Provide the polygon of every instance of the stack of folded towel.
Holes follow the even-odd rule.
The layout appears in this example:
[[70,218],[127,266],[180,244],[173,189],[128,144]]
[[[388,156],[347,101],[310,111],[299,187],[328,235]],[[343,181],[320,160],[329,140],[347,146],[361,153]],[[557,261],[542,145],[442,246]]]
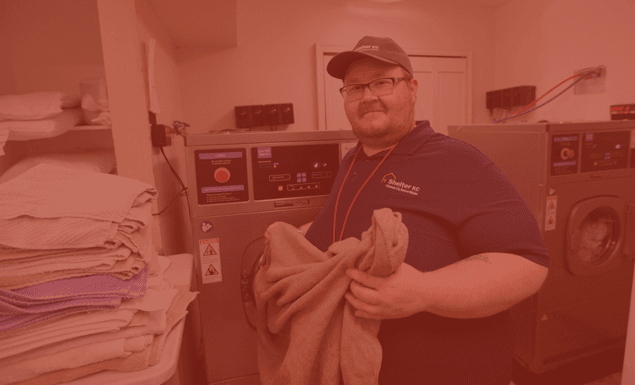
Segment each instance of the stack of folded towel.
[[173,287],[163,280],[163,272],[169,265],[170,260],[157,255],[152,245],[152,203],[158,193],[154,187],[135,180],[113,175],[78,170],[45,164],[41,164],[0,186],[0,374],[0,384],[57,384],[104,370],[134,371],[144,369],[159,362],[167,333],[186,313],[187,306],[196,296],[185,287]]
[[26,94],[12,95],[0,95],[0,155],[4,155],[4,146],[7,140],[28,140],[52,137],[60,135],[75,126],[82,124],[84,120],[83,112],[80,106],[81,100],[79,95],[71,95],[61,92],[35,92]]

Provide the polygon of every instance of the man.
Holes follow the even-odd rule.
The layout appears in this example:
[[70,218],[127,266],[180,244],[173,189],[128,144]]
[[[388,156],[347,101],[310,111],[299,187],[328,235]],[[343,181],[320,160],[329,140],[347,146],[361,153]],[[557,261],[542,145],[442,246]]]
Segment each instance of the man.
[[512,184],[493,163],[478,150],[465,143],[434,132],[427,121],[415,125],[414,108],[418,84],[407,55],[391,38],[366,37],[361,39],[354,50],[338,54],[328,63],[327,70],[330,75],[343,80],[344,109],[359,143],[343,160],[328,202],[306,232],[306,238],[324,252],[332,243],[350,237],[361,238],[361,233],[370,227],[372,210],[387,207],[401,213],[409,232],[409,244],[405,261],[395,273],[385,278],[372,277],[354,269],[346,272],[353,279],[346,297],[356,310],[356,316],[383,320],[378,336],[383,352],[379,384],[509,385],[511,378],[511,367],[514,351],[514,331],[509,308],[537,291],[547,276],[549,257],[532,213]]

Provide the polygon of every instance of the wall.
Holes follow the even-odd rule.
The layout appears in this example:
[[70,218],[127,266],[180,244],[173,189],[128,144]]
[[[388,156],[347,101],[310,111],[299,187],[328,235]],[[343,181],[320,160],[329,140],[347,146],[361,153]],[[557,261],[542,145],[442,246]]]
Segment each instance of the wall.
[[363,35],[389,36],[396,40],[402,47],[435,50],[474,51],[474,122],[485,122],[488,117],[485,107],[485,91],[492,89],[494,84],[494,14],[493,9],[464,5],[447,5],[442,2],[425,2],[409,0],[391,4],[384,4],[367,1],[278,0],[265,2],[257,0],[239,0],[237,12],[238,47],[217,51],[189,48],[179,49],[177,53],[181,83],[182,106],[185,118],[193,127],[192,132],[205,132],[235,127],[234,106],[290,102],[294,104],[295,124],[289,126],[288,130],[317,130],[316,75],[314,45],[318,43],[326,45],[339,45],[352,48]]
[[[145,89],[148,90],[146,48],[150,39],[156,40],[154,63],[155,81],[159,104],[160,112],[156,115],[157,123],[171,126],[174,120],[183,121],[179,76],[176,60],[176,47],[152,10],[144,0],[136,0],[135,5],[137,13],[137,28],[143,67]],[[170,205],[171,200],[181,192],[181,187],[158,148],[152,148],[155,181],[159,194],[158,204],[159,210],[167,209],[160,217],[163,245],[166,255],[190,252],[191,246],[189,241],[190,235],[186,202],[185,198],[179,198]],[[187,176],[182,154],[184,153],[183,138],[179,136],[172,136],[172,146],[164,147],[165,154],[187,187]],[[149,97],[146,92],[146,110],[150,110]]]
[[[607,67],[605,93],[595,94],[575,95],[572,88],[550,103],[534,112],[509,121],[537,121],[542,119],[552,121],[577,121],[610,120],[609,106],[613,104],[635,103],[635,73],[632,66],[635,61],[635,51],[631,42],[635,32],[635,1],[631,0],[513,0],[496,9],[496,32],[495,85],[497,89],[523,85],[536,85],[537,98],[573,74],[575,70],[602,65]],[[573,80],[559,87],[539,102],[540,105],[567,87]]]
[[[8,54],[9,60],[3,55],[0,66],[3,79],[0,83],[0,93],[25,93],[39,91],[61,91],[79,95],[79,83],[83,78],[104,77],[104,68],[97,7],[94,1],[59,0],[53,1],[21,0],[1,0],[0,5],[0,25],[2,25],[2,37],[0,37],[0,49]],[[11,68],[7,71],[9,63]]]

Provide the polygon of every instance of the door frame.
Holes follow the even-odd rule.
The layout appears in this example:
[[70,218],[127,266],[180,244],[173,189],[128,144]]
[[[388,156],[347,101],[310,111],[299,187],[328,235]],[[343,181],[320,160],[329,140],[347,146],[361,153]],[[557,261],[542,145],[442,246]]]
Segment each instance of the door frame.
[[[352,49],[348,46],[326,45],[315,43],[316,72],[317,90],[318,124],[318,130],[326,130],[326,96],[324,82],[324,54],[335,54]],[[408,48],[403,50],[410,56],[450,57],[467,58],[467,89],[466,96],[467,118],[467,125],[472,123],[473,106],[472,104],[473,94],[473,83],[472,79],[473,55],[472,51],[447,51],[419,49]]]

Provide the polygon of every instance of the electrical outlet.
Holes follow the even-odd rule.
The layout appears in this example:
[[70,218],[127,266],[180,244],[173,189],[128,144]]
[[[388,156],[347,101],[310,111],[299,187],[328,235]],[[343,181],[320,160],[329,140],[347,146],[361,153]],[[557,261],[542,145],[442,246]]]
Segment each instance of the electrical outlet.
[[252,123],[251,110],[250,106],[235,106],[235,110],[236,126],[238,128],[245,128],[252,127]]
[[587,75],[581,80],[575,84],[574,89],[574,94],[596,94],[605,92],[606,70],[606,66],[598,66],[575,71],[574,72],[575,75],[590,72],[592,72]]
[[293,104],[291,103],[287,103],[285,104],[281,104],[280,107],[280,124],[284,125],[293,124],[294,122]]
[[268,123],[266,123],[266,119],[265,110],[263,105],[256,105],[252,106],[249,107],[251,107],[251,111],[252,125],[255,126],[264,126]]
[[264,108],[265,113],[266,117],[266,121],[267,125],[271,126],[278,125],[280,121],[279,112],[279,105],[275,104],[271,104],[273,105],[265,105]]

